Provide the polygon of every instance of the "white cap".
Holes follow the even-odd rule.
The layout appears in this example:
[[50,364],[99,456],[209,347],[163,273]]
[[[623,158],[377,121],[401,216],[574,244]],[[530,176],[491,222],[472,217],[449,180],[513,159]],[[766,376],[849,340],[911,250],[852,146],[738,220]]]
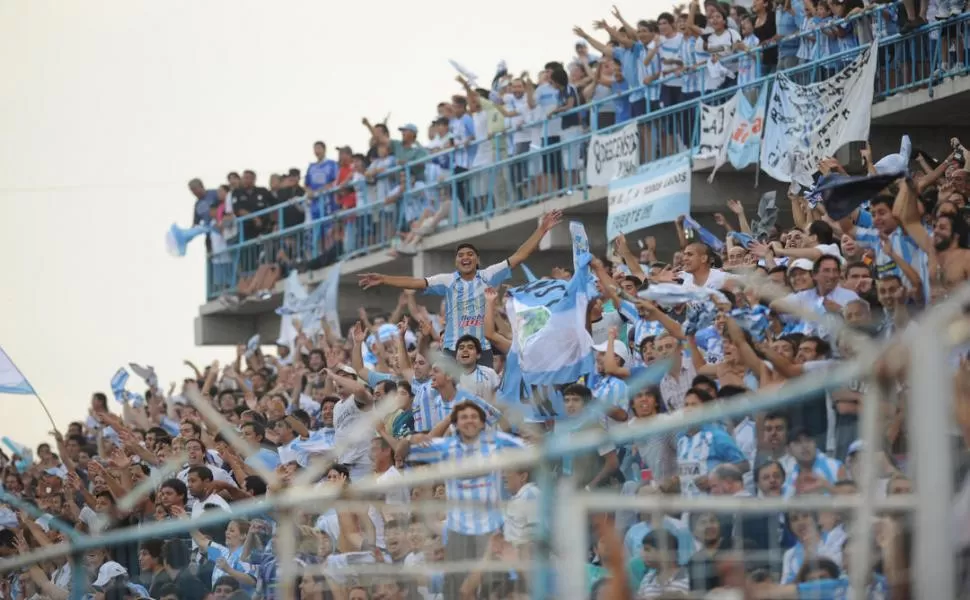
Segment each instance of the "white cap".
[[[630,361],[630,353],[626,346],[617,340],[613,340],[613,351],[616,356],[628,364]],[[598,352],[606,352],[608,347],[608,342],[604,342],[593,346],[593,349]]]
[[794,269],[799,269],[810,272],[813,271],[814,265],[812,261],[808,259],[804,258],[799,258],[790,262],[787,268],[787,272],[790,273]]
[[358,375],[357,371],[352,367],[348,365],[342,364],[336,368],[337,373],[341,373],[347,375],[354,376],[352,377],[357,377]]
[[108,561],[101,566],[98,572],[98,576],[92,585],[95,587],[103,587],[109,584],[115,578],[123,575],[127,577],[128,573],[125,567],[114,561]]

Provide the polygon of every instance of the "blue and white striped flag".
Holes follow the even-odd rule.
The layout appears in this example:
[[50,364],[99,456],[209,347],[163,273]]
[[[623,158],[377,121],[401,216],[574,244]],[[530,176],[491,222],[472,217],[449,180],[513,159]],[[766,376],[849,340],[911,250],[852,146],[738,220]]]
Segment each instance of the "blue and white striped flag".
[[33,463],[33,453],[30,448],[14,441],[6,436],[2,436],[2,443],[9,449],[11,453],[20,457],[20,460],[16,462],[15,466],[20,473],[26,472],[30,468]]
[[126,399],[126,386],[130,376],[126,369],[122,367],[113,376],[110,383],[111,390],[116,400],[121,403],[124,403]]
[[21,394],[30,395],[35,394],[35,390],[6,353],[0,347],[0,393],[13,394]]
[[714,290],[692,286],[686,286],[674,283],[659,283],[651,285],[645,290],[638,292],[638,296],[662,306],[675,306],[690,302],[699,302],[710,301],[712,296],[716,299],[723,299],[723,295]]
[[[527,385],[561,384],[572,383],[593,370],[592,339],[586,328],[586,313],[589,300],[589,263],[593,256],[586,252],[580,259],[579,266],[570,281],[545,279],[511,289],[507,303],[507,310],[511,321],[513,337],[509,362],[518,365],[522,379]],[[511,390],[519,390],[517,380],[508,382]]]
[[700,241],[710,247],[717,252],[722,252],[725,247],[724,242],[711,232],[699,224],[696,220],[689,216],[684,216],[684,227],[691,229],[696,232]]
[[524,262],[520,266],[528,282],[533,282],[538,279],[528,266]]
[[[585,256],[591,254],[590,245],[587,233],[583,224],[577,221],[569,221],[569,228],[571,240],[573,262],[573,273],[578,272]],[[592,276],[588,278],[587,291],[588,299],[593,299],[597,298],[601,295],[596,285],[596,279]],[[586,263],[588,266],[588,259]]]

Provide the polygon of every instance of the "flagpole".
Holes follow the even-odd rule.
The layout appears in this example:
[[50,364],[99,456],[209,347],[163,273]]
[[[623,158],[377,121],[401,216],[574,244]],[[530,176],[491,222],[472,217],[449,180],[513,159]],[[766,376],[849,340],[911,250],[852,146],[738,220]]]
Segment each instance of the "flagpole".
[[0,363],[3,363],[18,374],[23,381],[23,386],[13,393],[26,395],[28,392],[37,399],[53,427],[56,431],[56,425],[51,413],[46,404],[33,385],[20,369],[13,361],[7,353],[0,346]]
[[35,390],[34,393],[35,398],[38,400],[41,406],[49,420],[53,428],[56,432],[57,427],[52,415],[42,397]]

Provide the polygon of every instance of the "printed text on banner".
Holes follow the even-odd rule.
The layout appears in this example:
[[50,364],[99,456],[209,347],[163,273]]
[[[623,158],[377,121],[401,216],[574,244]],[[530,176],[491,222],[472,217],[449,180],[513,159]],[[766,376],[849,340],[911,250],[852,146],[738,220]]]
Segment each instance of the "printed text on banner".
[[691,175],[690,155],[685,153],[645,165],[639,174],[612,182],[609,187],[608,202],[607,237],[611,240],[621,233],[628,233],[662,223],[675,221],[679,216],[690,212]]

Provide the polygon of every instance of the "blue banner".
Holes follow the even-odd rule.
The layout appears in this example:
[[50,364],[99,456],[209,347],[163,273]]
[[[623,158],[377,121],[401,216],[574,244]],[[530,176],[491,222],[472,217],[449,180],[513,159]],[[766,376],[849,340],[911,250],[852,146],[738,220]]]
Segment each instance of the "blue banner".
[[612,241],[619,233],[625,234],[663,223],[673,222],[680,216],[690,213],[691,167],[689,152],[644,165],[638,174],[610,182],[608,198],[607,238]]

